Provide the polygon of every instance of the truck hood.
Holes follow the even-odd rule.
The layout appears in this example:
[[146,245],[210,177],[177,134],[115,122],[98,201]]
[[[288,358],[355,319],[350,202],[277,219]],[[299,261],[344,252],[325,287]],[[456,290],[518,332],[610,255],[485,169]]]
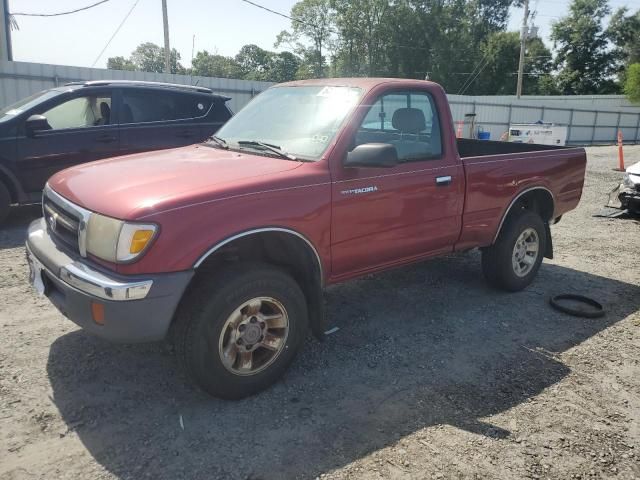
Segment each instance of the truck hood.
[[116,218],[131,220],[162,211],[201,202],[254,191],[263,183],[286,172],[298,168],[302,163],[279,158],[229,151],[202,145],[128,155],[81,165],[64,170],[49,179],[50,187],[65,198],[89,210]]

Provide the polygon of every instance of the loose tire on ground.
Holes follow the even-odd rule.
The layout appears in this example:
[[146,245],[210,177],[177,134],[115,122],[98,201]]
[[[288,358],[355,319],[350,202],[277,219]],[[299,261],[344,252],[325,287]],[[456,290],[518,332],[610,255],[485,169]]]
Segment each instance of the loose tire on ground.
[[9,213],[11,201],[11,197],[9,191],[2,181],[0,181],[0,226],[5,221]]
[[[507,219],[495,244],[482,250],[482,268],[484,276],[490,285],[505,290],[513,292],[522,290],[530,284],[537,274],[544,255],[547,240],[544,222],[538,213],[532,211],[524,210],[507,218]],[[531,256],[534,243],[537,249],[535,257]]]
[[293,278],[283,270],[266,264],[237,263],[232,265],[209,280],[201,276],[197,286],[187,294],[177,313],[174,335],[176,353],[187,373],[202,389],[214,396],[227,399],[239,399],[256,393],[267,388],[280,378],[294,358],[305,339],[308,325],[308,315],[304,294]]

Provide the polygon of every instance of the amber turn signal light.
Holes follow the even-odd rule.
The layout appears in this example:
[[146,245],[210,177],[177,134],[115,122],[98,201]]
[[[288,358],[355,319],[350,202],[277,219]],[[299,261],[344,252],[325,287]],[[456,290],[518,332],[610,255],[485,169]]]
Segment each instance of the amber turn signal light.
[[133,234],[130,246],[130,253],[135,254],[140,253],[147,246],[148,242],[152,239],[154,232],[153,230],[138,230]]
[[92,317],[95,323],[99,325],[104,325],[105,316],[104,311],[104,304],[97,302],[91,302],[91,307]]

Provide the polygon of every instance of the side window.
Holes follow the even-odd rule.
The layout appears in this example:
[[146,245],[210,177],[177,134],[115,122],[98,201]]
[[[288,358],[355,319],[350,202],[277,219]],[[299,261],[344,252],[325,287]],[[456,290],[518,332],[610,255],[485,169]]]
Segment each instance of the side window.
[[214,121],[223,123],[227,121],[232,115],[224,101],[216,101],[213,105],[213,109],[209,116],[210,119]]
[[47,120],[52,130],[56,130],[74,128],[82,128],[86,127],[110,124],[111,118],[111,95],[99,95],[97,96],[84,96],[71,99],[48,110],[43,113]]
[[386,143],[394,145],[398,153],[399,162],[406,162],[433,159],[440,157],[442,152],[439,121],[434,103],[430,94],[421,92],[399,92],[382,96],[372,105],[356,134],[355,145],[367,143]]
[[175,94],[174,96],[175,114],[175,118],[180,119],[197,118],[206,115],[211,107],[212,99],[201,96],[186,94]]
[[212,100],[205,97],[171,92],[123,90],[123,102],[121,123],[139,123],[165,121],[177,120],[202,117],[206,114],[211,106]]

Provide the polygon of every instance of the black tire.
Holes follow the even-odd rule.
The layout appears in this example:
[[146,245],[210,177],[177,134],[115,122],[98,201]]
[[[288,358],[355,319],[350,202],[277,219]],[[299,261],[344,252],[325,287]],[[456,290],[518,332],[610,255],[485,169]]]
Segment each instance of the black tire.
[[[200,283],[187,294],[178,311],[174,331],[174,342],[178,359],[194,382],[211,395],[226,399],[239,399],[262,391],[277,381],[289,366],[305,339],[308,325],[308,316],[305,297],[295,280],[283,270],[265,264],[247,263],[233,264],[209,280],[202,277],[196,280]],[[232,313],[246,302],[257,297],[269,297],[278,301],[284,308],[289,320],[288,334],[278,355],[263,370],[251,375],[240,375],[229,370],[222,361],[219,344],[225,323]]]
[[[507,219],[495,244],[482,250],[482,267],[483,273],[488,283],[497,288],[513,292],[520,291],[529,285],[537,274],[544,256],[547,241],[545,225],[540,215],[532,211],[524,210],[516,214],[512,215]],[[534,229],[538,239],[538,250],[534,263],[525,275],[521,276],[517,274],[512,261],[516,242],[522,233],[529,228]]]
[[9,191],[2,181],[0,181],[0,224],[1,226],[8,216],[10,208],[11,202],[11,197]]

